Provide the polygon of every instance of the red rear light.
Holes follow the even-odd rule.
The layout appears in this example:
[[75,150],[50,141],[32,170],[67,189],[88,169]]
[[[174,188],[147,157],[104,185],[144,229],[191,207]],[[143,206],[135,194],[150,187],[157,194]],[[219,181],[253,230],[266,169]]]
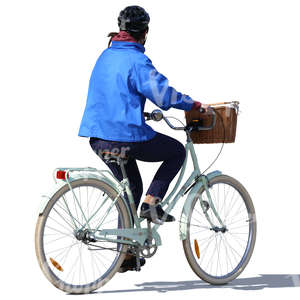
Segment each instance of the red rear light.
[[[59,179],[64,179],[62,180],[66,179],[66,171],[58,170],[56,174],[56,178]],[[68,173],[67,178],[69,178],[69,174]]]

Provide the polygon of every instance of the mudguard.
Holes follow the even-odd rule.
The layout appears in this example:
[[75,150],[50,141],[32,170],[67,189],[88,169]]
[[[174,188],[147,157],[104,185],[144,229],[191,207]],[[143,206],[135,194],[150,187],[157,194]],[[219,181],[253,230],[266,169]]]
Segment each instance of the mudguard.
[[[201,180],[199,180],[199,182],[193,187],[189,193],[182,210],[180,221],[180,229],[179,227],[180,235],[180,239],[184,241],[187,237],[187,226],[188,218],[193,200],[196,194],[199,190],[203,184]],[[215,177],[219,176],[222,174],[221,172],[216,170],[206,175],[208,180],[210,180]]]
[[[121,188],[120,184],[119,184],[115,182],[107,176],[103,174],[101,174],[101,169],[100,172],[97,174],[89,172],[83,172],[80,174],[74,174],[70,173],[68,179],[70,183],[76,180],[84,178],[85,179],[96,179],[104,182],[117,192],[118,194]],[[48,193],[41,196],[42,198],[38,212],[38,215],[42,215],[47,205],[50,200],[55,194],[59,190],[67,184],[66,180],[59,180],[56,184]],[[121,192],[120,196],[122,199],[128,212],[129,216],[131,215],[131,212],[127,203],[122,193]],[[129,218],[132,226],[133,226],[132,222],[132,218]]]

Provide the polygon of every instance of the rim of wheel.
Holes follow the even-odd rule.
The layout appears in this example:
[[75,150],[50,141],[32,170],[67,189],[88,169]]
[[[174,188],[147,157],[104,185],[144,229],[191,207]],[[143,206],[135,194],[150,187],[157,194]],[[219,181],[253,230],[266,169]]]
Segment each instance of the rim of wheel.
[[[66,286],[69,289],[89,289],[93,286],[97,286],[101,280],[105,280],[112,271],[121,253],[110,249],[89,250],[94,245],[100,245],[104,248],[112,248],[116,250],[116,243],[111,242],[99,242],[95,243],[85,240],[78,240],[76,234],[80,229],[87,229],[86,221],[91,217],[93,218],[88,222],[90,229],[95,229],[102,222],[102,226],[98,229],[109,228],[118,228],[118,222],[120,222],[120,228],[124,228],[124,220],[118,202],[116,202],[106,218],[103,220],[104,215],[113,200],[110,195],[96,184],[86,182],[72,188],[80,204],[82,209],[78,205],[72,193],[68,188],[62,195],[58,195],[56,199],[47,210],[40,235],[42,260],[45,267],[56,284],[60,285],[62,289]],[[69,212],[71,212],[73,218],[71,217]],[[91,245],[86,245],[87,241]]]
[[[225,180],[223,181],[212,182],[209,188],[212,200],[227,230],[225,232],[213,230],[211,226],[205,217],[198,197],[194,201],[192,207],[192,214],[190,215],[188,228],[189,232],[188,238],[191,251],[194,260],[205,276],[220,280],[229,278],[238,272],[243,266],[248,256],[253,236],[253,223],[247,201],[244,201],[241,191],[233,184]],[[221,228],[220,224],[214,214],[210,206],[207,212],[213,223]],[[205,190],[202,189],[201,194],[203,200],[209,203]]]

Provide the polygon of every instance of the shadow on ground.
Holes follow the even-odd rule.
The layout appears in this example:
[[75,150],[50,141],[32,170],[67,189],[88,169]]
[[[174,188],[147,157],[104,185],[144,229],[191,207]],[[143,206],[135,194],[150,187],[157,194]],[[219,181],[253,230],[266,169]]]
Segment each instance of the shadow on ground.
[[211,285],[205,282],[200,280],[194,281],[161,281],[145,282],[140,284],[136,284],[136,289],[111,290],[103,291],[98,291],[95,293],[126,293],[148,291],[155,291],[164,293],[174,291],[181,291],[197,289],[221,289],[228,288],[242,290],[259,290],[267,288],[277,288],[296,287],[300,287],[300,274],[259,274],[257,277],[241,278],[236,279],[226,285],[218,286]]

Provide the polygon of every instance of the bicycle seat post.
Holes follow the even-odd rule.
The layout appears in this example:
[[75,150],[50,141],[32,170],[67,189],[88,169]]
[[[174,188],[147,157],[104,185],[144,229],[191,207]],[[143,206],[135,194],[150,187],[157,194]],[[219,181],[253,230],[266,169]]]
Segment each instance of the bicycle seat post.
[[[124,165],[124,164],[128,161],[121,158],[117,158],[119,159],[117,161],[120,166],[123,178],[122,181],[125,185],[125,189],[127,196],[129,207],[130,207],[133,218],[137,218],[137,212],[131,190],[130,189],[130,184]],[[131,200],[129,200],[129,195],[131,195]]]
[[124,161],[122,159],[118,159],[118,163],[120,166],[122,174],[123,179],[127,179],[127,175],[124,165]]

